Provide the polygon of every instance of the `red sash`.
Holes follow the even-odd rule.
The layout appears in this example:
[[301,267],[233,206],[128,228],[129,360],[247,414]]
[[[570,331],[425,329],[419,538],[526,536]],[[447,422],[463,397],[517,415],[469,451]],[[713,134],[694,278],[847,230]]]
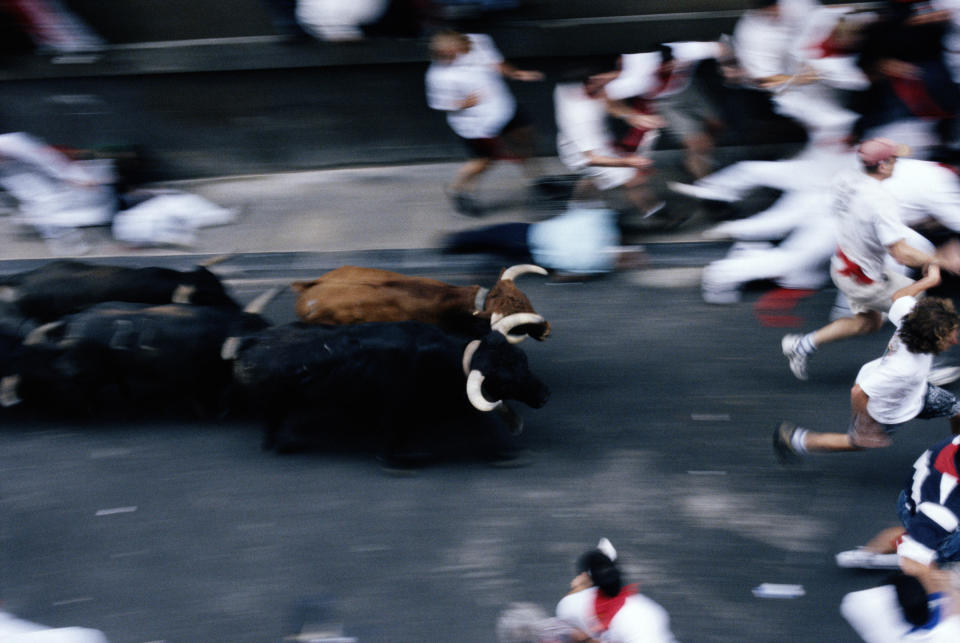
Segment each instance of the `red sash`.
[[839,247],[836,252],[837,257],[844,263],[845,267],[837,272],[842,275],[847,276],[852,278],[859,283],[866,285],[874,283],[874,280],[868,277],[860,266],[849,259]]
[[620,609],[622,608],[627,598],[636,593],[636,585],[628,585],[621,590],[615,597],[608,597],[598,590],[595,595],[594,610],[597,618],[600,624],[600,631],[606,631],[609,627],[612,620]]

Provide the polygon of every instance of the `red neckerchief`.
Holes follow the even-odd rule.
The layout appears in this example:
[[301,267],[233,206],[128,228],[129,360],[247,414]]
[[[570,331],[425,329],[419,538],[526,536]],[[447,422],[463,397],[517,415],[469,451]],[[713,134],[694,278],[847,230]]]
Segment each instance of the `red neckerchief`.
[[615,597],[607,597],[598,589],[595,595],[594,608],[595,613],[600,625],[600,631],[606,631],[609,627],[612,620],[620,609],[622,608],[627,598],[636,593],[637,587],[635,584],[624,587]]
[[951,443],[944,447],[937,456],[934,463],[934,467],[938,472],[951,475],[955,477],[959,477],[955,465],[955,455],[958,449],[958,444]]
[[821,42],[809,47],[812,58],[823,58],[848,55],[848,51],[844,47],[837,45],[837,40],[833,36],[829,36]]

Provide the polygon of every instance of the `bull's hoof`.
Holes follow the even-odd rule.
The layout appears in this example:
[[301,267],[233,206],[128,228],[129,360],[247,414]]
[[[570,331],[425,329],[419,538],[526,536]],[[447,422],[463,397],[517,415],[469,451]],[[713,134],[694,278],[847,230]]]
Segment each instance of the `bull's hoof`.
[[412,460],[398,457],[380,456],[377,459],[379,460],[381,471],[389,475],[396,477],[411,477],[416,475],[421,467]]
[[528,466],[533,464],[533,458],[530,452],[525,450],[513,451],[506,453],[498,453],[492,456],[488,461],[488,466],[495,468],[519,468]]

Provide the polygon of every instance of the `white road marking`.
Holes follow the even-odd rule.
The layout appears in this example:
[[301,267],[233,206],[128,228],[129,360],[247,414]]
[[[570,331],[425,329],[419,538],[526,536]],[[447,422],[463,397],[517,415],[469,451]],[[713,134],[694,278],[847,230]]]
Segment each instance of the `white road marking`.
[[730,414],[692,414],[691,419],[695,421],[730,421],[731,419]]
[[98,510],[95,515],[98,516],[104,516],[123,513],[128,513],[137,511],[137,506],[129,506],[127,507],[121,507],[106,509]]
[[802,585],[788,584],[763,583],[752,590],[754,596],[761,598],[785,598],[783,599],[796,598],[805,595],[805,591]]
[[95,599],[92,597],[80,597],[76,598],[57,601],[52,603],[53,606],[62,606],[86,602],[90,602]]

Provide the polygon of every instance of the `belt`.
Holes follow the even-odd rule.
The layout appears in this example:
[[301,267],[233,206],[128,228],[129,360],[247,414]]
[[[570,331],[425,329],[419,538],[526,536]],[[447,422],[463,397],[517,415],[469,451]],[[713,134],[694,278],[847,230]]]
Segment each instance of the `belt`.
[[849,277],[861,284],[866,285],[874,283],[874,280],[867,276],[859,265],[850,260],[838,246],[836,256],[843,262],[845,267],[839,270],[839,274]]

